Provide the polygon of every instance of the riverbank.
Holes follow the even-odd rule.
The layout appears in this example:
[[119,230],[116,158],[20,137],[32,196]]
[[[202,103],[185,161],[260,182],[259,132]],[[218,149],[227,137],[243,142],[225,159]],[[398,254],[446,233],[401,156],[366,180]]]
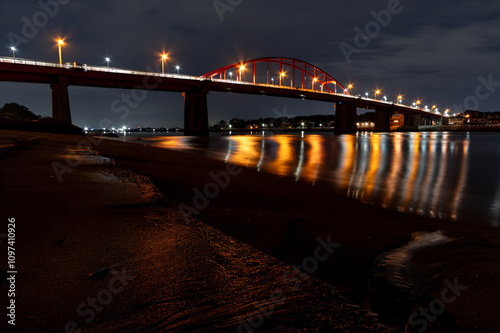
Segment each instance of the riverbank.
[[[454,241],[421,251],[413,260],[419,260],[424,271],[429,271],[438,266],[442,268],[437,279],[419,291],[414,307],[418,310],[421,305],[425,308],[445,286],[445,280],[453,281],[457,278],[467,282],[467,290],[452,304],[447,304],[446,309],[465,331],[485,331],[496,326],[499,322],[492,309],[500,310],[498,302],[490,297],[483,297],[499,287],[495,281],[499,273],[500,245],[498,229],[477,225],[464,225],[399,213],[368,205],[347,198],[334,193],[328,184],[317,182],[314,186],[285,177],[278,177],[258,172],[252,168],[243,168],[241,173],[231,178],[228,186],[218,192],[196,216],[207,223],[242,241],[290,264],[300,265],[314,251],[315,239],[329,237],[341,246],[327,261],[319,264],[313,275],[331,284],[357,303],[369,307],[367,279],[374,259],[384,251],[406,245],[416,233],[442,231]],[[147,146],[136,147],[119,142],[105,141],[101,147],[103,154],[113,156],[118,164],[142,174],[148,175],[169,201],[194,207],[195,193],[203,192],[207,184],[213,182],[209,172],[218,173],[226,169],[225,162],[209,160],[200,156],[165,150],[161,153],[155,148]],[[395,322],[388,313],[386,322]],[[437,256],[436,251],[447,255]],[[427,320],[429,327],[435,323]],[[415,324],[414,329],[423,327]]]
[[[89,138],[85,140],[102,155],[112,157],[118,168],[147,176],[166,199],[166,207],[136,202],[137,193],[124,196],[123,190],[136,188],[142,182],[122,180],[141,178],[137,176],[121,177],[103,168],[105,179],[88,181],[89,170],[80,165],[62,175],[64,181],[60,185],[50,165],[55,160],[64,165],[68,163],[66,145],[78,145],[82,136],[44,136],[37,149],[26,151],[16,159],[2,161],[2,171],[9,170],[9,178],[3,172],[3,198],[29,229],[30,250],[20,255],[31,276],[42,277],[31,281],[29,299],[40,299],[31,312],[45,315],[23,317],[31,328],[40,323],[52,327],[70,317],[84,323],[75,310],[79,303],[102,289],[106,281],[90,289],[84,277],[96,269],[112,266],[126,259],[127,272],[140,278],[139,284],[121,294],[85,328],[130,331],[154,318],[149,330],[186,327],[208,330],[230,331],[236,328],[235,317],[244,318],[254,312],[256,305],[264,304],[264,312],[275,311],[263,320],[263,331],[291,330],[316,331],[338,325],[338,331],[373,331],[375,326],[366,314],[338,298],[338,292],[313,278],[314,284],[301,282],[295,291],[282,278],[290,267],[272,258],[307,269],[314,277],[326,282],[363,306],[369,308],[367,278],[374,258],[388,249],[407,245],[415,232],[443,230],[454,241],[421,251],[412,260],[425,271],[438,266],[444,267],[437,280],[428,285],[419,297],[416,312],[440,300],[446,281],[466,286],[453,301],[444,303],[447,312],[462,330],[480,332],[494,329],[498,324],[499,305],[497,300],[500,244],[498,230],[482,226],[469,226],[406,215],[363,204],[333,193],[328,184],[318,183],[312,185],[261,173],[247,167],[229,177],[229,183],[212,194],[207,206],[203,209],[193,201],[198,190],[204,193],[208,184],[214,183],[213,175],[228,171],[226,163],[194,155],[135,144]],[[312,263],[319,238],[332,244],[330,256]],[[191,214],[204,223],[187,222],[178,210],[181,204],[200,210]],[[272,290],[285,290],[287,303],[281,305]],[[62,313],[56,314],[43,306],[54,303]],[[224,306],[212,308],[210,304],[222,298]],[[64,251],[51,252],[56,245],[65,245]],[[424,325],[420,322],[408,327],[416,331]],[[424,322],[429,328],[440,320],[435,319]],[[174,309],[188,305],[188,311],[184,313]],[[227,238],[204,222],[232,237]],[[30,211],[25,208],[28,202],[33,203]],[[109,178],[116,180],[114,185],[108,184]]]
[[[373,316],[354,305],[329,285],[304,273],[197,220],[186,221],[175,202],[164,198],[149,178],[122,168],[126,163],[104,158],[97,150],[115,150],[117,154],[141,152],[142,146],[95,140],[81,136],[28,133],[41,139],[36,146],[18,151],[17,157],[0,159],[1,200],[4,205],[3,218],[15,222],[15,262],[17,274],[8,274],[5,260],[0,265],[2,296],[14,289],[15,296],[2,297],[2,310],[14,300],[14,308],[2,314],[1,332],[81,332],[206,332],[234,332],[256,329],[263,332],[314,332],[327,331],[350,332],[388,332]],[[164,172],[165,179],[182,187],[183,173]],[[207,170],[190,156],[189,160],[201,175]],[[6,229],[0,229],[1,248],[7,252],[5,236]],[[318,254],[328,256],[330,249],[326,244]],[[18,138],[26,133],[10,132],[7,136]],[[144,167],[151,167],[154,161],[141,160]],[[167,160],[177,159],[180,155],[167,153]],[[175,190],[166,188],[164,192],[175,197]],[[156,154],[164,158],[165,151],[156,150]],[[95,144],[86,150],[84,142]],[[7,324],[10,319],[15,325]]]

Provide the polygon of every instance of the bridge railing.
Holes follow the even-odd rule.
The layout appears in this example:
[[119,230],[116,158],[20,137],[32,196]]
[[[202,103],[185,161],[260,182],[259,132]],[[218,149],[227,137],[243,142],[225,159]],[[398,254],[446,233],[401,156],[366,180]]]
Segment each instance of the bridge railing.
[[5,57],[0,57],[0,62],[5,63],[21,64],[26,65],[42,66],[51,67],[65,67],[55,63],[43,62],[35,60],[19,58]]
[[[357,99],[379,103],[390,105],[395,105],[422,112],[438,115],[442,115],[441,113],[418,107],[400,104],[389,101],[378,100],[358,95],[351,95],[340,93],[302,88],[292,87],[284,85],[257,83],[228,79],[207,78],[202,76],[194,76],[181,74],[171,73],[164,74],[160,73],[142,71],[130,70],[104,66],[98,66],[78,65],[78,67],[90,71],[125,74],[143,76],[170,78],[201,81],[208,80],[216,82],[266,87],[292,90],[318,93],[322,93],[330,95],[336,95],[341,96],[355,100]],[[73,68],[73,63],[68,63],[61,65],[57,63],[53,63],[21,58],[5,57],[0,56],[0,63],[7,63],[58,68]]]
[[[79,69],[80,68],[84,69],[88,71],[93,71],[115,73],[136,75],[175,78],[185,79],[192,80],[203,80],[203,78],[199,76],[193,76],[181,74],[168,73],[166,74],[142,71],[130,70],[118,68],[110,67],[99,66],[77,65]],[[66,63],[62,65],[55,63],[46,62],[28,59],[8,57],[0,57],[0,63],[7,63],[27,65],[40,66],[50,67],[57,68],[73,68],[73,63]]]

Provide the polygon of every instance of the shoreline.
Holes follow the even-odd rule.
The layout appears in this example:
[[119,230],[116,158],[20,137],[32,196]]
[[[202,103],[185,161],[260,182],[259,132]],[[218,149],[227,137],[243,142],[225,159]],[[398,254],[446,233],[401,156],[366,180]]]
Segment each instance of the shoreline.
[[[34,331],[67,332],[126,332],[146,331],[179,332],[193,331],[208,332],[237,332],[254,328],[264,332],[339,330],[349,332],[389,332],[373,315],[350,302],[331,286],[300,271],[199,221],[186,222],[176,204],[164,198],[149,178],[121,167],[109,158],[106,166],[99,162],[106,157],[81,146],[82,140],[91,139],[82,136],[33,133],[41,138],[37,146],[23,150],[14,158],[0,160],[2,190],[0,197],[6,205],[5,213],[17,223],[17,256],[19,274],[16,278],[16,306],[13,314],[16,326],[8,325],[3,319],[0,323],[2,332]],[[73,169],[65,169],[60,182],[52,167],[56,163]],[[2,264],[0,289],[4,292],[8,286],[3,281],[5,271]],[[105,143],[91,148],[105,148]]]
[[[312,256],[318,237],[341,245],[325,262],[321,262],[311,275],[329,284],[362,306],[368,307],[366,274],[376,256],[391,248],[405,246],[415,232],[442,230],[459,241],[441,248],[440,255],[436,255],[435,248],[422,251],[414,258],[423,265],[445,264],[448,271],[441,277],[453,280],[457,276],[468,283],[467,293],[447,307],[466,329],[494,327],[498,304],[493,300],[485,301],[476,297],[488,293],[495,295],[499,288],[495,282],[498,276],[499,242],[498,229],[482,226],[475,227],[403,214],[368,205],[336,194],[324,182],[313,185],[296,182],[292,179],[260,173],[253,169],[243,167],[241,172],[230,179],[228,186],[222,189],[199,214],[196,218],[234,238],[290,265],[299,265]],[[148,177],[160,191],[167,201],[167,208],[178,212],[179,204],[193,204],[194,189],[202,189],[214,179],[210,177],[210,172],[219,173],[228,167],[225,163],[196,155],[117,141],[105,140],[93,148],[100,151],[101,155],[113,158],[117,166]],[[427,301],[441,287],[443,283],[436,283],[421,297]],[[75,144],[86,137],[74,137]],[[480,314],[472,314],[475,308]]]
[[[405,214],[369,205],[335,194],[327,184],[319,182],[314,185],[296,182],[290,177],[281,177],[261,173],[251,168],[243,168],[242,174],[232,178],[229,186],[221,191],[197,217],[206,223],[258,249],[291,265],[299,265],[314,250],[314,240],[318,237],[330,237],[342,246],[335,256],[319,267],[313,275],[330,284],[356,303],[369,308],[367,297],[367,273],[374,259],[384,251],[406,245],[415,233],[442,230],[449,236],[458,239],[442,250],[449,254],[449,258],[435,259],[434,248],[421,251],[417,257],[429,266],[442,265],[446,267],[439,281],[430,286],[424,295],[419,296],[418,302],[429,302],[428,297],[442,286],[443,281],[460,276],[474,286],[472,293],[482,294],[496,284],[488,278],[482,281],[483,276],[498,276],[498,263],[500,242],[498,229],[489,226],[461,225],[451,222]],[[118,146],[110,140],[101,147],[103,153],[114,157],[117,163],[149,177],[170,201],[187,204],[192,203],[194,189],[202,190],[205,185],[210,182],[209,171],[217,172],[225,168],[225,163],[196,155],[146,146],[131,148],[129,152],[119,152]],[[469,295],[449,308],[462,326],[469,327],[490,327],[496,322],[477,316],[470,315],[473,308],[498,308],[498,304],[480,301]],[[470,252],[464,251],[464,243],[469,244]],[[175,183],[164,171],[175,176]],[[180,188],[178,182],[186,184]],[[484,250],[493,247],[495,251]]]

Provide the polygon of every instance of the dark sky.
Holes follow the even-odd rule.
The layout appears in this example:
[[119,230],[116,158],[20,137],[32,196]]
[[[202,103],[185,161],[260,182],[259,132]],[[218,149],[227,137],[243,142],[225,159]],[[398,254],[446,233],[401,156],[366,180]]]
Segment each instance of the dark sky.
[[[164,50],[169,52],[168,71],[174,72],[174,65],[179,64],[185,74],[200,75],[241,60],[271,56],[283,56],[304,60],[320,67],[344,84],[353,83],[355,95],[381,88],[391,101],[401,92],[407,104],[420,98],[425,106],[435,104],[440,108],[471,108],[487,111],[500,110],[500,1],[434,1],[402,0],[398,6],[396,0],[328,1],[201,0],[167,1],[163,0],[129,1],[48,0],[34,1],[2,0],[0,7],[0,31],[3,42],[2,56],[12,56],[9,48],[13,42],[18,43],[16,57],[59,62],[55,38],[63,36],[67,44],[63,49],[63,61],[75,61],[93,65],[106,65],[104,57],[111,56],[111,66],[144,71],[147,66],[156,67],[159,63],[159,53]],[[127,90],[69,87],[73,121],[78,126],[96,126],[102,118],[110,118],[119,126],[183,126],[183,97],[179,93],[151,92],[123,122],[111,109],[111,104],[124,93],[131,93]],[[290,115],[324,114],[333,112],[333,104],[268,97],[210,93],[209,98],[209,122],[213,123],[221,119],[267,117],[283,114]],[[26,105],[36,114],[51,115],[51,94],[49,86],[43,85],[0,82],[0,104],[14,102]],[[340,45],[355,47],[356,27],[364,31],[369,26],[372,36],[356,49],[347,61]],[[393,10],[390,19],[383,15],[383,24],[377,23],[371,12],[379,12],[389,7]],[[42,3],[57,5],[57,13],[43,14]],[[231,6],[220,17],[214,4]],[[26,22],[38,24],[37,31],[26,33]],[[481,75],[488,84],[479,89]],[[15,35],[22,37],[21,41],[12,41]]]

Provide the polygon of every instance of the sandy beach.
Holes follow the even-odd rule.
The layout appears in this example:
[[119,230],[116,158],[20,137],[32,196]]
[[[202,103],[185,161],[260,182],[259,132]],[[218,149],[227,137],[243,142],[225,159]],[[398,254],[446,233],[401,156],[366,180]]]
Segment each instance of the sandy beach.
[[[336,194],[327,183],[307,184],[190,154],[131,143],[78,136],[30,133],[40,139],[36,145],[19,151],[18,156],[1,159],[1,194],[6,218],[15,218],[17,224],[18,260],[16,327],[5,325],[5,332],[54,332],[189,332],[234,332],[252,329],[264,332],[388,332],[379,322],[395,327],[402,324],[391,313],[391,304],[381,304],[381,321],[368,312],[373,306],[368,297],[380,291],[369,278],[375,258],[389,250],[404,247],[417,235],[441,230],[448,240],[435,246],[423,248],[411,258],[412,276],[425,276],[408,314],[416,313],[406,331],[436,331],[492,332],[500,326],[498,294],[500,266],[500,239],[498,229],[477,225],[464,225],[403,214],[364,204]],[[94,308],[91,299],[102,300]],[[2,135],[18,136],[22,134],[13,132]],[[1,285],[3,293],[8,284]]]

